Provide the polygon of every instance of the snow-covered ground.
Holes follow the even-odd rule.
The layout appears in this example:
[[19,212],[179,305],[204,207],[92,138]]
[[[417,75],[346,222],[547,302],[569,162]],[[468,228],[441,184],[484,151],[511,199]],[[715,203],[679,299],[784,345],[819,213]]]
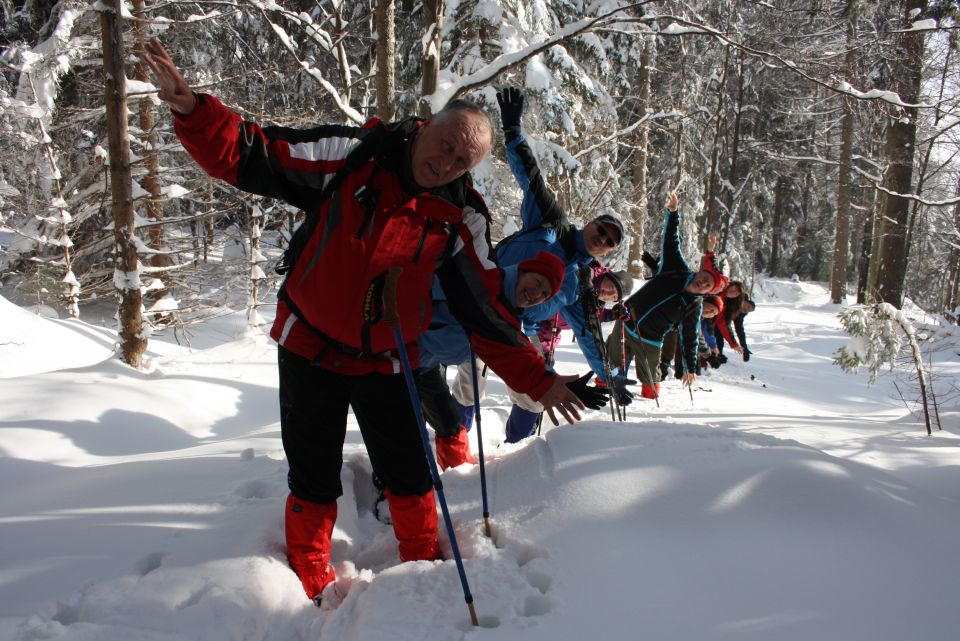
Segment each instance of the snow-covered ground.
[[[0,604],[0,639],[143,640],[193,639],[422,640],[476,639],[545,641],[618,640],[950,640],[960,638],[960,611],[952,604],[960,587],[960,410],[943,407],[944,430],[928,437],[906,410],[887,376],[874,387],[831,364],[831,353],[845,342],[826,292],[820,285],[767,280],[755,294],[760,308],[746,320],[754,356],[748,364],[735,360],[701,380],[693,399],[673,381],[665,385],[660,408],[640,399],[629,408],[627,423],[614,423],[605,411],[513,446],[500,445],[509,404],[502,383],[492,380],[482,414],[492,538],[483,536],[479,467],[463,466],[442,477],[481,626],[473,629],[453,561],[399,564],[391,529],[373,518],[369,462],[354,426],[349,432],[334,546],[342,603],[320,610],[307,601],[284,559],[282,515],[286,472],[279,436],[274,347],[261,335],[244,331],[242,314],[193,328],[192,351],[163,336],[151,339],[149,367],[136,372],[111,357],[112,332],[83,322],[43,319],[0,298]],[[584,370],[576,345],[563,344],[558,358],[561,371]],[[942,385],[960,378],[955,352],[937,366]]]

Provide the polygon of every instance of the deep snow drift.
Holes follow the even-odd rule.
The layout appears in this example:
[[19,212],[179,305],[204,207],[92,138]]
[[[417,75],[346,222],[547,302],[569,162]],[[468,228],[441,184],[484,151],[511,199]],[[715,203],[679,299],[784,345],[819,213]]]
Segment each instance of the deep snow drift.
[[[509,402],[500,379],[492,379],[482,413],[492,539],[483,536],[479,467],[465,466],[442,475],[481,626],[472,629],[453,561],[399,564],[391,529],[374,519],[369,465],[356,428],[350,428],[334,549],[342,603],[320,610],[309,603],[284,560],[282,516],[286,472],[279,436],[274,348],[260,333],[244,331],[241,313],[194,329],[193,351],[154,336],[146,371],[133,371],[110,356],[112,332],[83,322],[43,319],[0,298],[0,551],[0,639],[198,639],[513,640],[851,640],[956,639],[960,615],[952,603],[960,585],[956,532],[960,531],[960,413],[944,408],[944,430],[928,438],[900,402],[887,376],[874,387],[830,364],[830,354],[845,341],[825,291],[818,285],[769,280],[755,294],[760,308],[746,320],[754,359],[731,363],[701,379],[693,400],[674,380],[666,384],[660,408],[639,400],[629,407],[627,423],[615,423],[602,411],[514,446],[500,445]],[[576,346],[564,343],[558,352],[559,370],[584,371]],[[942,381],[957,380],[956,356],[937,367]]]

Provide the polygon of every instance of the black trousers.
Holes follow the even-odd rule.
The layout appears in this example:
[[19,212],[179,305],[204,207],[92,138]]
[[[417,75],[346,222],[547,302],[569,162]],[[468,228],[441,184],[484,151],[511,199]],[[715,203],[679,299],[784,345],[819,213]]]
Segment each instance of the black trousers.
[[294,496],[317,503],[332,503],[343,493],[340,479],[348,409],[353,410],[374,471],[388,489],[398,496],[422,496],[432,488],[432,479],[403,374],[387,375],[377,373],[355,376],[339,374],[313,364],[307,359],[279,346],[278,355],[281,437],[289,468],[288,485]]
[[425,419],[439,436],[456,436],[460,432],[461,409],[454,399],[447,383],[442,365],[438,364],[433,367],[420,370],[416,378],[416,384],[421,400],[421,405]]

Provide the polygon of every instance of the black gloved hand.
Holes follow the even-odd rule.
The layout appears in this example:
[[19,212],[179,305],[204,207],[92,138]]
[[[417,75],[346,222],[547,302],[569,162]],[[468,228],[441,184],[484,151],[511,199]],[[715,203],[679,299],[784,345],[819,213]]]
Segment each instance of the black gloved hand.
[[715,369],[720,367],[722,363],[717,355],[712,355],[707,357],[706,361],[711,367]]
[[502,127],[503,131],[512,131],[516,133],[520,132],[522,127],[521,118],[524,107],[524,96],[522,90],[517,87],[506,87],[497,93],[497,100],[500,108]]
[[627,385],[636,384],[636,380],[630,379],[625,375],[617,374],[613,378],[611,387],[613,391],[614,397],[619,405],[626,406],[630,404],[634,398],[634,394],[627,389]]
[[722,353],[718,355],[718,359],[721,364],[724,364],[728,362],[728,357]]
[[659,258],[653,256],[649,251],[645,250],[641,254],[641,259],[644,264],[655,273],[659,270]]
[[631,317],[628,307],[623,303],[618,303],[613,307],[612,311],[615,318],[624,321],[629,321]]
[[751,352],[747,349],[744,349],[742,353],[742,358],[744,362],[748,362],[750,360],[750,356]]
[[566,383],[567,387],[581,400],[588,409],[599,409],[605,406],[607,402],[609,394],[609,389],[586,385],[587,383],[594,374],[592,370],[575,381]]

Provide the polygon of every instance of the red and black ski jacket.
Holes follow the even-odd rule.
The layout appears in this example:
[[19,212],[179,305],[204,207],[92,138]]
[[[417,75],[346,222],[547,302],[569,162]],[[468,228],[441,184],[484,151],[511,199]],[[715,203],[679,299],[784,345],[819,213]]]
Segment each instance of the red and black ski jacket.
[[473,350],[513,388],[539,399],[551,386],[555,376],[545,371],[544,360],[526,338],[501,295],[501,273],[493,258],[486,205],[464,177],[439,189],[420,191],[410,173],[410,147],[422,123],[401,127],[385,125],[394,132],[371,159],[349,174],[329,198],[321,199],[324,186],[337,174],[354,148],[379,125],[375,120],[363,128],[331,125],[302,130],[261,126],[244,120],[210,96],[199,96],[197,108],[187,116],[176,116],[175,130],[185,148],[207,173],[248,192],[281,199],[305,211],[313,228],[283,286],[271,335],[280,345],[329,369],[346,374],[400,372],[393,332],[382,320],[382,292],[387,270],[395,265],[403,268],[396,289],[402,336],[414,368],[417,364],[416,338],[426,329],[432,316],[430,290],[434,277],[440,278],[452,312],[470,334]]

